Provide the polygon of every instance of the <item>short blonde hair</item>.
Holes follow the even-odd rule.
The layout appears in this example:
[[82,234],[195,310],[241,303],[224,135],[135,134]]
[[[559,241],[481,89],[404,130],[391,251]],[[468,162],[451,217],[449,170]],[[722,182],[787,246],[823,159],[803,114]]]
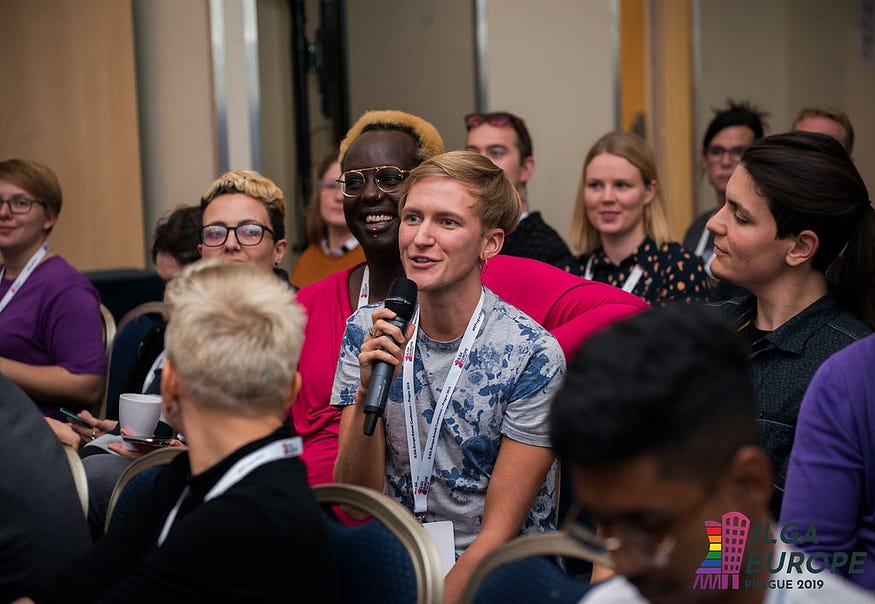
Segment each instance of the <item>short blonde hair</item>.
[[215,258],[202,260],[188,266],[182,275],[168,283],[165,299],[168,320],[165,337],[167,356],[177,371],[182,386],[199,405],[243,416],[252,416],[284,412],[286,395],[293,381],[303,341],[305,314],[287,283],[253,265]]
[[438,130],[429,122],[417,116],[397,110],[372,110],[364,113],[350,129],[340,145],[338,161],[342,164],[350,145],[363,134],[370,131],[391,130],[401,131],[411,136],[415,143],[415,159],[417,163],[444,152],[444,145]]
[[473,210],[480,220],[483,231],[500,227],[507,235],[516,227],[521,211],[521,203],[518,193],[504,174],[503,170],[481,155],[470,151],[452,151],[428,159],[412,170],[403,185],[399,201],[399,208],[403,209],[406,205],[407,197],[412,187],[428,178],[445,178],[460,183],[475,200]]
[[[586,170],[591,161],[597,156],[606,153],[624,158],[638,169],[645,185],[658,181],[656,163],[653,153],[642,137],[630,132],[611,132],[601,137],[590,149],[585,159],[579,183],[569,236],[570,245],[580,254],[588,254],[601,245],[601,234],[588,220],[584,200],[586,185]],[[644,227],[645,233],[659,245],[672,241],[672,233],[662,200],[659,187],[653,200],[643,208]]]
[[255,171],[245,170],[239,170],[231,172],[227,172],[211,183],[201,199],[201,209],[205,210],[209,204],[216,198],[223,195],[243,194],[263,204],[267,210],[275,240],[285,239],[285,203],[283,193],[274,182]]

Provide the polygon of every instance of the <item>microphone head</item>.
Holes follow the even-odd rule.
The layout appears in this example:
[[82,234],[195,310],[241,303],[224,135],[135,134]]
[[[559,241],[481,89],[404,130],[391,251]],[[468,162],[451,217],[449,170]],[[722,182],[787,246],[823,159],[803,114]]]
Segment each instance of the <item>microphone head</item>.
[[402,277],[398,277],[391,283],[385,302],[385,307],[395,312],[398,317],[406,322],[410,320],[414,313],[417,301],[417,288],[416,283],[409,279]]

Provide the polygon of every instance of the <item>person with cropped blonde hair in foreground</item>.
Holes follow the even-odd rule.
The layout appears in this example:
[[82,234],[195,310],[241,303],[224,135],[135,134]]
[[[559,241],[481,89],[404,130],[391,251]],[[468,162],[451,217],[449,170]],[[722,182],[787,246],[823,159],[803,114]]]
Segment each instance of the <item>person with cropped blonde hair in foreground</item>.
[[[162,413],[184,437],[189,449],[178,456],[139,495],[129,511],[84,557],[47,582],[34,599],[39,602],[110,601],[280,601],[294,593],[309,602],[336,601],[337,576],[322,514],[307,484],[305,466],[299,458],[301,442],[282,417],[299,389],[301,380],[295,369],[302,344],[305,316],[286,283],[247,263],[207,260],[193,264],[168,285],[165,302],[169,311],[166,338],[167,359],[162,375]],[[301,586],[313,585],[313,593],[302,593]]]

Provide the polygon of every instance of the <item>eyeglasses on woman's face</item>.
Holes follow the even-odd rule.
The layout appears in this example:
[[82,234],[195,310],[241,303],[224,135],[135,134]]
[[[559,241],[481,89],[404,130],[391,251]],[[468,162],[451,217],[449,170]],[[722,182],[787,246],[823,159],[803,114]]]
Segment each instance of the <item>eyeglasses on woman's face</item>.
[[374,182],[378,189],[385,193],[389,194],[397,192],[410,171],[393,166],[377,166],[344,172],[337,181],[343,195],[353,198],[361,195],[367,184],[366,172],[374,171]]
[[45,206],[46,205],[43,201],[18,195],[6,199],[0,198],[0,209],[2,209],[3,205],[7,205],[11,213],[14,214],[21,215],[28,214],[35,203]]
[[269,232],[272,238],[274,234],[273,230],[266,226],[253,222],[251,223],[243,223],[233,227],[222,224],[212,224],[203,226],[200,231],[201,242],[204,246],[211,247],[219,247],[225,244],[230,232],[234,232],[237,242],[242,246],[255,246],[261,243],[264,237],[264,233]]

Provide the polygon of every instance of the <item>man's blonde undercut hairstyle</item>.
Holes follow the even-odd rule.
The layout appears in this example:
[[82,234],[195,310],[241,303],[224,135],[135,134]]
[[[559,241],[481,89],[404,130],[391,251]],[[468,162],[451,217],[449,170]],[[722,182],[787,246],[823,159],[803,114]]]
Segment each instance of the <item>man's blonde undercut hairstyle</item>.
[[303,341],[305,314],[288,285],[274,275],[250,264],[217,259],[204,259],[187,267],[183,274],[168,284],[165,299],[168,320],[165,338],[167,357],[176,369],[182,388],[201,406],[245,416],[284,412],[285,398],[293,381]]
[[504,174],[503,170],[481,155],[470,151],[452,151],[430,158],[415,168],[404,182],[399,201],[399,208],[403,210],[410,192],[415,185],[429,178],[445,178],[459,183],[474,199],[473,211],[479,217],[483,231],[498,227],[506,234],[511,233],[518,223],[521,210],[519,194]]

